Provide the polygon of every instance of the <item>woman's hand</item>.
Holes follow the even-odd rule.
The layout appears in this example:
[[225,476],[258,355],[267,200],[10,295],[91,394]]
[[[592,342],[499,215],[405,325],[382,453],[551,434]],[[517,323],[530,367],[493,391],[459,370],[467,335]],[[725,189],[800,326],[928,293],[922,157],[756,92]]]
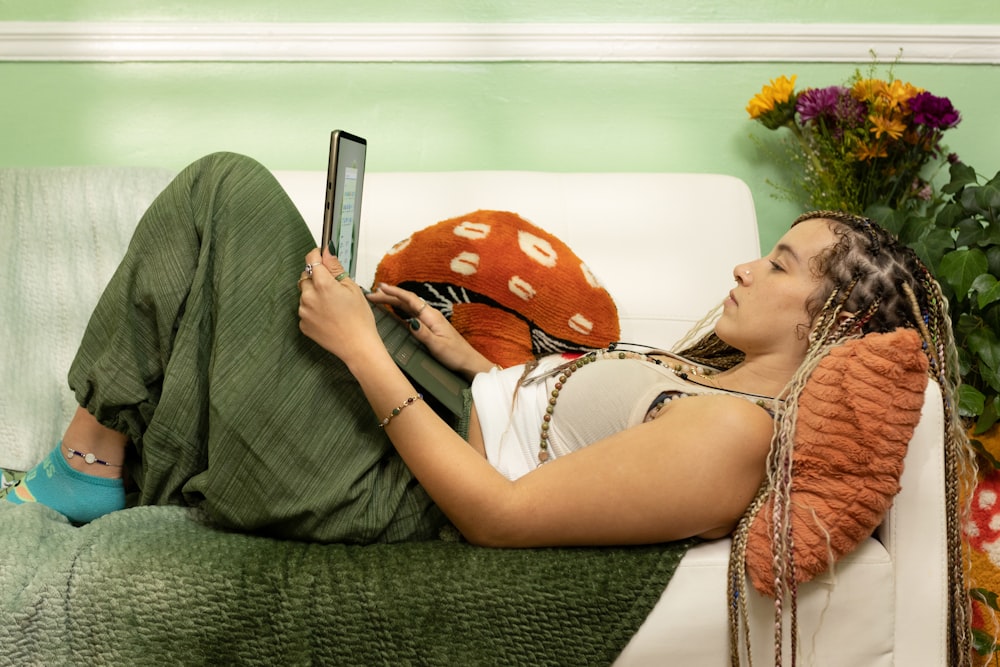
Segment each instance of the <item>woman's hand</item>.
[[443,314],[412,292],[395,286],[380,284],[375,291],[366,296],[373,303],[392,306],[396,311],[408,314],[407,323],[413,336],[427,347],[433,356],[445,366],[470,378],[478,373],[488,371],[494,367],[493,363],[480,353],[455,329]]
[[316,249],[306,255],[305,262],[312,268],[303,272],[299,280],[300,302],[298,312],[300,320],[300,329],[305,335],[352,367],[373,354],[387,354],[377,332],[373,315],[362,290],[346,273],[338,259],[327,251],[322,254]]

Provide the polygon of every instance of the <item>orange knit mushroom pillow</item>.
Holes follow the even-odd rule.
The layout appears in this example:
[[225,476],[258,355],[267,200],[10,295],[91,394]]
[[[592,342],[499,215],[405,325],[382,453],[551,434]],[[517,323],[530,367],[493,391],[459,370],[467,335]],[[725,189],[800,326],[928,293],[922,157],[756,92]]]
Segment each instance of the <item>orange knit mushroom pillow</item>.
[[418,231],[394,246],[380,262],[374,280],[398,285],[419,294],[428,304],[443,312],[453,325],[479,351],[494,362],[507,366],[526,362],[537,355],[604,347],[619,338],[618,310],[612,298],[570,248],[559,239],[511,212],[482,210],[447,220]]
[[[834,348],[813,371],[799,399],[794,443],[791,500],[792,533],[796,581],[809,581],[859,545],[881,523],[897,492],[907,447],[920,418],[928,376],[928,363],[917,334],[908,328],[884,334],[872,333]],[[746,567],[754,588],[773,597],[775,591],[772,564],[772,501],[768,500],[751,525],[746,552]]]

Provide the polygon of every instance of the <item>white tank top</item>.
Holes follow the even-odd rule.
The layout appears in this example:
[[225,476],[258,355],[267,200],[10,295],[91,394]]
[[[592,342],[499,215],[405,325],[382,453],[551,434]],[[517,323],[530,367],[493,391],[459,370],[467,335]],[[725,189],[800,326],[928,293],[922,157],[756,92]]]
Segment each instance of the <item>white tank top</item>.
[[[635,358],[606,358],[596,360],[575,371],[560,389],[549,427],[548,450],[551,460],[643,422],[660,401],[683,395],[723,394],[741,396],[758,403],[768,398],[705,386],[686,381],[670,367]],[[551,372],[568,360],[559,355],[540,359],[538,367],[529,374],[529,383],[519,384],[525,367],[520,366],[478,375],[472,385],[472,393],[482,428],[487,458],[496,469],[509,479],[516,479],[537,467],[541,436],[541,424],[560,373]]]

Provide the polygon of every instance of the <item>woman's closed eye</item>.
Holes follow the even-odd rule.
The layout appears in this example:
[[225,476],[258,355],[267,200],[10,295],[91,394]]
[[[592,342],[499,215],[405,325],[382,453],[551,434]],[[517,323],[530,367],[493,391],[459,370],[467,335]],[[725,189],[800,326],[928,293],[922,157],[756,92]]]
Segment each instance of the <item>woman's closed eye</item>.
[[774,260],[769,260],[772,270],[776,271],[780,271],[783,272],[784,268]]

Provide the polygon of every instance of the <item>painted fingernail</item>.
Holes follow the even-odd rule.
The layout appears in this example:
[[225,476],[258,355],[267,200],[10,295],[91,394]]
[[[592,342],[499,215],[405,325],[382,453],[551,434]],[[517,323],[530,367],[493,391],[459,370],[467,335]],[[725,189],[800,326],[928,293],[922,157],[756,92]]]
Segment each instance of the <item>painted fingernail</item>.
[[420,322],[417,317],[413,317],[408,320],[410,328],[415,331],[420,328]]

